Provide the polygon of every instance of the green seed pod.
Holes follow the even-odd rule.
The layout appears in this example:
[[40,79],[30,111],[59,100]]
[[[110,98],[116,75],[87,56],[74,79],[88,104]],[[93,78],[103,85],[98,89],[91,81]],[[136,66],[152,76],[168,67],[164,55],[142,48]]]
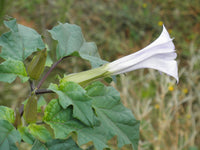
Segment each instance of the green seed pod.
[[32,123],[36,122],[37,118],[37,96],[34,94],[32,94],[29,98],[26,104],[25,105],[24,114],[24,118],[27,124],[28,123]]
[[45,50],[39,51],[36,56],[34,56],[32,60],[28,66],[27,70],[29,75],[31,79],[38,80],[40,76],[43,72],[45,67],[46,57],[47,59],[47,55],[46,48]]
[[14,125],[17,129],[17,127],[22,125],[21,117],[20,114],[19,109],[16,109],[15,112],[15,120]]

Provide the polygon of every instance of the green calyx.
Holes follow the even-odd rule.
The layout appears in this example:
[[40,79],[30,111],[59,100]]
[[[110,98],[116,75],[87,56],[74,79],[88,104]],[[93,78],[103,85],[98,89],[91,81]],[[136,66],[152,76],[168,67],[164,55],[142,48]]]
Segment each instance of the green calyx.
[[103,65],[103,66],[93,69],[86,71],[85,71],[78,73],[71,74],[66,76],[62,79],[60,81],[61,84],[66,82],[70,81],[80,84],[82,86],[84,86],[93,81],[110,76],[112,74],[108,71],[107,66],[108,65]]
[[29,97],[27,102],[25,106],[24,113],[24,118],[27,123],[32,123],[36,122],[37,118],[37,96],[35,94],[31,94],[31,96]]
[[27,70],[29,75],[31,79],[36,80],[38,80],[40,76],[43,72],[45,67],[46,57],[47,59],[47,54],[46,49],[39,51],[37,54],[32,60],[28,66],[28,69]]

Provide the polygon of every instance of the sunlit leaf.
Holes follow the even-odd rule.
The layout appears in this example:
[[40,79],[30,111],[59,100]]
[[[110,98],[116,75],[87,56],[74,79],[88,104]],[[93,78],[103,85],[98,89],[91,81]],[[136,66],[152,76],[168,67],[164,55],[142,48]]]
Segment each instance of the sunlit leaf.
[[88,96],[86,95],[86,91],[79,85],[75,83],[71,82],[66,82],[65,84],[58,86],[54,84],[51,84],[49,88],[50,89],[58,94],[59,98],[59,102],[61,106],[65,109],[70,106],[73,106],[73,117],[78,119],[88,126],[92,126],[95,124],[94,115],[92,108],[92,104],[91,100],[93,100]]
[[28,127],[29,130],[32,135],[37,139],[41,141],[45,142],[51,139],[52,139],[50,132],[48,130],[44,125],[30,124]]
[[46,106],[46,102],[43,96],[40,96],[39,100],[38,98],[37,107],[37,112],[41,112],[43,110],[41,109],[45,104]]
[[18,130],[20,133],[21,137],[23,140],[24,141],[27,143],[32,144],[34,143],[35,139],[33,136],[33,135],[30,134],[27,127],[19,127]]
[[44,116],[44,120],[47,124],[51,126],[51,127],[54,131],[55,138],[65,139],[72,131],[76,131],[75,130],[73,127],[72,114],[72,110],[68,108],[69,109],[63,109],[59,103],[57,99],[54,99],[50,101],[45,109]]
[[0,120],[6,120],[10,122],[10,123],[14,123],[15,119],[14,113],[13,109],[3,106],[0,106]]
[[18,75],[21,79],[23,83],[24,82],[28,80],[28,79],[25,67],[23,63],[23,62],[17,60],[9,59],[0,64],[0,81],[5,82],[12,83],[16,78]]

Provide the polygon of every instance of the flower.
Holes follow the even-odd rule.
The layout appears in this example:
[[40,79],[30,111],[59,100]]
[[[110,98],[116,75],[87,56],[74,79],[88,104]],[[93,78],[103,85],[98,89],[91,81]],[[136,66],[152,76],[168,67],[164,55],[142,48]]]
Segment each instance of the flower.
[[161,21],[159,21],[158,24],[158,26],[163,26],[163,22]]
[[181,91],[185,94],[189,93],[188,92],[188,89],[186,88],[185,88]]
[[142,5],[143,8],[146,8],[147,6],[146,2],[145,4],[144,2]]
[[174,89],[174,88],[171,84],[168,88],[168,90],[172,92]]
[[154,107],[155,109],[159,109],[160,107],[160,105],[159,104],[155,104]]
[[163,24],[163,28],[162,32],[158,38],[148,46],[137,52],[121,58],[110,63],[104,65],[98,68],[97,68],[82,72],[68,75],[64,77],[61,81],[62,82],[71,81],[84,85],[94,80],[112,75],[116,75],[126,73],[135,70],[143,68],[151,68],[167,74],[170,76],[174,77],[177,81],[178,83],[178,70],[177,63],[174,59],[178,56],[177,55],[175,51],[175,47],[172,40],[169,35],[166,29]]

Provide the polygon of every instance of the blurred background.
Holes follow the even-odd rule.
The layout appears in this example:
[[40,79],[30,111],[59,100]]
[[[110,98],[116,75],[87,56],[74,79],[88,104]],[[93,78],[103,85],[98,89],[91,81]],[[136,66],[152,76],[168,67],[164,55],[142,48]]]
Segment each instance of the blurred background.
[[[200,86],[200,9],[200,0],[184,0],[180,1],[168,0],[142,0],[138,1],[134,0],[78,0],[36,0],[32,1],[22,0],[0,0],[0,32],[1,34],[9,30],[3,24],[3,20],[12,17],[17,18],[18,23],[28,26],[34,29],[43,36],[45,42],[49,44],[51,58],[55,61],[55,56],[56,42],[52,40],[47,30],[58,24],[58,22],[76,24],[80,26],[85,37],[86,41],[94,41],[97,45],[100,54],[103,60],[112,61],[123,56],[137,51],[146,46],[158,37],[162,30],[162,25],[164,24],[171,36],[175,38],[174,41],[178,55],[177,59],[179,66],[179,82],[177,85],[175,80],[154,70],[148,69],[137,70],[119,77],[117,83],[111,83],[121,94],[122,101],[127,108],[131,109],[136,119],[141,120],[139,150],[196,150],[200,149]],[[5,105],[14,108],[26,99],[30,89],[28,84],[22,84],[18,78],[12,85],[4,83],[0,83],[0,105]],[[56,82],[55,78],[56,74],[70,73],[85,70],[90,68],[89,63],[80,59],[69,58],[61,63],[48,79],[49,81]],[[114,145],[116,141],[111,140],[109,144]],[[129,150],[129,147],[124,147],[123,150]],[[51,99],[51,95],[44,98]],[[48,88],[48,83],[43,86]]]

